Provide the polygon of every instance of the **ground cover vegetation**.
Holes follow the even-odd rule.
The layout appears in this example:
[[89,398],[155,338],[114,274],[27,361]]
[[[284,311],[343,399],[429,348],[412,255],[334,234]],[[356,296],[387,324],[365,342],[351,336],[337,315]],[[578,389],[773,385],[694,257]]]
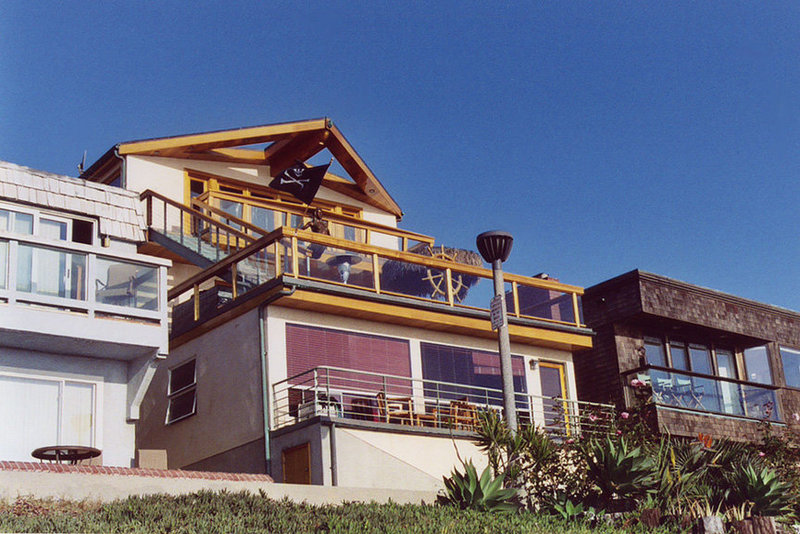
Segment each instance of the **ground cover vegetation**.
[[[760,423],[762,434],[759,443],[743,443],[701,435],[695,441],[658,434],[654,429],[655,408],[646,384],[635,379],[632,384],[641,400],[637,409],[613,414],[589,414],[596,432],[555,438],[535,427],[523,427],[514,435],[495,412],[481,412],[478,443],[489,459],[489,466],[476,483],[468,484],[476,477],[474,466],[467,466],[446,480],[446,492],[439,502],[472,509],[475,496],[464,490],[471,488],[492,506],[484,504],[482,509],[504,511],[512,508],[594,527],[614,525],[627,530],[635,525],[665,528],[674,532],[689,531],[704,517],[715,518],[730,531],[737,532],[763,517],[775,517],[785,525],[796,524],[800,515],[800,414],[793,414],[789,426],[777,428],[766,419]],[[497,492],[502,487],[516,490],[513,494]],[[488,490],[493,491],[491,499],[484,499]]]
[[[524,513],[497,513],[458,508],[450,506],[351,503],[337,506],[314,506],[274,500],[250,493],[200,492],[195,494],[180,496],[159,495],[130,498],[106,504],[40,500],[21,498],[11,504],[0,504],[0,532],[175,533],[250,533],[255,532],[300,534],[309,533],[353,533],[478,534],[509,532],[528,534],[588,534],[594,532],[613,534],[623,531],[610,525],[593,528],[586,524],[566,521],[560,518]],[[659,533],[669,530],[645,530],[637,527],[623,532]]]

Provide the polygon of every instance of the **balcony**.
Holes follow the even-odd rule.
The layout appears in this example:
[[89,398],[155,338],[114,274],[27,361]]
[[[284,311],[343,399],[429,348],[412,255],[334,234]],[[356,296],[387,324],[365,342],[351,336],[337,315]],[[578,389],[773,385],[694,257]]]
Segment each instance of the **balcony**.
[[[491,410],[501,414],[503,403],[502,391],[483,387],[388,375],[334,367],[320,366],[273,385],[272,423],[275,430],[306,421],[318,416],[334,417],[353,424],[373,427],[377,424],[411,431],[439,429],[474,432],[478,424],[478,412]],[[553,437],[574,437],[588,433],[606,433],[612,428],[614,419],[614,406],[516,393],[516,405],[520,424],[535,424]]]
[[[61,350],[72,350],[74,354],[99,355],[124,359],[140,354],[142,345],[166,352],[167,317],[166,312],[166,268],[168,261],[73,242],[44,239],[36,236],[0,233],[0,306],[13,307],[14,313],[3,314],[0,327],[5,342],[13,346],[16,342],[29,349],[52,349],[52,340],[29,335],[33,333],[48,334],[62,338]],[[116,342],[118,346],[110,353],[108,345]],[[60,313],[56,321],[54,313]]]
[[651,366],[635,370],[625,375],[628,393],[634,397],[642,395],[642,388],[630,385],[632,380],[637,379],[644,383],[645,387],[652,391],[652,400],[658,406],[722,415],[780,422],[782,418],[778,406],[776,394],[777,387],[751,383],[728,378],[714,377],[659,367]]
[[[480,312],[488,317],[488,305],[493,292],[491,270],[447,259],[407,251],[390,249],[288,227],[281,227],[241,249],[229,254],[209,268],[173,288],[167,295],[173,307],[173,337],[189,330],[196,324],[210,318],[221,309],[248,298],[254,291],[277,279],[305,281],[316,290],[337,289],[351,296],[391,297],[394,301],[407,305],[423,305],[442,310]],[[508,273],[505,277],[509,318],[533,320],[539,328],[582,328],[579,297],[583,289],[553,281],[521,276]],[[211,233],[207,239],[213,242],[217,233]]]

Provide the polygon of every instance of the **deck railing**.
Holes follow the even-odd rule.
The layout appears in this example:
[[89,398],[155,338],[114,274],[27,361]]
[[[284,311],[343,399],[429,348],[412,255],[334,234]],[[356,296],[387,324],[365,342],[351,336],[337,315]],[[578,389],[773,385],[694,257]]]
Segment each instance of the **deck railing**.
[[[282,226],[301,228],[312,219],[308,207],[278,201],[220,191],[208,191],[193,199],[192,207],[206,214],[227,223],[253,237],[258,238],[271,231]],[[352,216],[325,210],[323,217],[328,224],[328,230],[332,236],[361,243],[370,244],[397,250],[410,251],[426,246],[433,246],[435,238],[394,227],[371,222]]]
[[644,393],[652,396],[652,401],[657,405],[695,411],[773,421],[782,421],[777,400],[776,391],[777,387],[721,377],[713,377],[696,373],[655,366],[650,366],[630,371],[625,376],[630,401]]
[[0,232],[0,300],[12,304],[35,305],[86,313],[92,317],[98,314],[135,318],[159,322],[166,320],[166,304],[162,291],[166,282],[166,262],[153,260],[137,254],[125,254],[109,249],[78,243],[52,240],[30,235],[18,235]]
[[[320,366],[273,384],[272,420],[274,429],[292,425],[320,415],[345,419],[423,428],[442,428],[458,430],[475,431],[479,422],[478,412],[489,410],[502,413],[503,399],[502,390],[460,384],[398,376],[326,366]],[[518,392],[515,396],[518,418],[522,424],[533,424],[554,436],[577,436],[589,433],[607,433],[613,427],[614,406],[553,397],[545,397]]]
[[[204,271],[179,284],[169,292],[169,299],[175,304],[181,303],[183,311],[174,315],[187,314],[186,310],[194,310],[191,321],[200,321],[200,300],[202,291],[224,289],[226,302],[240,298],[260,285],[282,275],[380,295],[388,295],[455,308],[487,311],[493,291],[491,270],[433,257],[364,244],[293,228],[281,227],[241,250],[230,255]],[[582,326],[579,302],[582,288],[553,281],[507,273],[505,277],[509,317],[534,319],[553,324]],[[186,304],[190,299],[194,304]]]

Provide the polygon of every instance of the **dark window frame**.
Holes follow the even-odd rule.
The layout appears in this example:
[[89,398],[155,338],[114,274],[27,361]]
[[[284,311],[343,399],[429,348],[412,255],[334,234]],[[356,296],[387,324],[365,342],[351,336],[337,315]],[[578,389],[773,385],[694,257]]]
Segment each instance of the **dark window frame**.
[[[177,365],[169,369],[168,375],[167,390],[168,404],[167,402],[166,424],[172,424],[197,414],[197,400],[196,396],[197,380],[197,358],[193,358]],[[172,391],[173,381],[173,373],[174,373],[192,364],[192,381]],[[173,408],[191,394],[192,402],[192,408],[187,412],[173,417]]]

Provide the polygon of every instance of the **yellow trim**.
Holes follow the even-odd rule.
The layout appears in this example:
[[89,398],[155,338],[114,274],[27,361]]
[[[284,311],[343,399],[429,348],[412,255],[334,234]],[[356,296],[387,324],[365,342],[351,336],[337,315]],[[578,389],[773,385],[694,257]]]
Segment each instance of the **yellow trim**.
[[[560,397],[563,399],[567,399],[567,392],[565,376],[565,364],[561,363],[540,361],[538,366],[555,369],[559,372],[559,378],[561,389]],[[569,411],[569,407],[566,402],[563,402],[563,408],[567,435],[570,435]],[[541,374],[540,376],[540,385],[541,383]]]

